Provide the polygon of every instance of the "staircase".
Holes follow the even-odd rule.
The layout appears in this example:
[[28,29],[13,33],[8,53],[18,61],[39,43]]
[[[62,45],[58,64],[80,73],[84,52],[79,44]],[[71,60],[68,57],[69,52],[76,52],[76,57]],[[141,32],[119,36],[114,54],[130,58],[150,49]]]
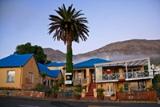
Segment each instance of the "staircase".
[[96,84],[94,83],[90,83],[88,91],[85,96],[86,99],[94,99],[94,94],[93,89],[96,88]]

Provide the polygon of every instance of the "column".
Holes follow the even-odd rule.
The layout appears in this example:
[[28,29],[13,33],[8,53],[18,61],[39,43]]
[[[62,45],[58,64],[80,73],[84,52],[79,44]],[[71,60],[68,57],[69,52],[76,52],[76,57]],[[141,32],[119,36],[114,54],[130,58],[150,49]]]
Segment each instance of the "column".
[[95,66],[95,77],[96,83],[98,81],[102,81],[102,67],[101,66],[97,66],[96,68]]
[[126,76],[125,78],[128,79],[128,73],[127,62],[125,64]]

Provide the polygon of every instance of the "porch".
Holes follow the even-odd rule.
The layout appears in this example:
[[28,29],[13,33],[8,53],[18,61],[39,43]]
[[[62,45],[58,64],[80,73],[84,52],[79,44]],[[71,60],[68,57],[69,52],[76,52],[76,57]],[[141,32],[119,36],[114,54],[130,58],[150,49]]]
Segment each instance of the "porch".
[[133,80],[146,79],[152,79],[153,77],[153,72],[150,67],[150,60],[149,58],[146,58],[142,59],[138,59],[122,61],[118,61],[106,63],[97,64],[95,65],[96,80],[97,83],[106,82],[110,82],[127,81]]

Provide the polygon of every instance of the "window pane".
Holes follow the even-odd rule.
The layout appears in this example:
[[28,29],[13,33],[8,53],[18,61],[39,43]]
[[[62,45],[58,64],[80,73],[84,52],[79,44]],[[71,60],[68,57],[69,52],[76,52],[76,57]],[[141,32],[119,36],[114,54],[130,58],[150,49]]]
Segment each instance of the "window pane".
[[34,82],[34,74],[31,72],[29,72],[29,82],[32,83]]
[[8,71],[7,76],[7,82],[14,82],[15,78],[15,71]]

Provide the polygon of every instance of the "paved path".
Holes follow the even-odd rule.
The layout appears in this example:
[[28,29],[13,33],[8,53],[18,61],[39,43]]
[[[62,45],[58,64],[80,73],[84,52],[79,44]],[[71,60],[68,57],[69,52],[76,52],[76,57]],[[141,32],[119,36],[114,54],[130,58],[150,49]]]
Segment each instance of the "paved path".
[[86,102],[76,101],[78,102],[74,101],[59,101],[43,100],[33,99],[25,98],[21,98],[5,97],[0,97],[0,107],[160,107],[160,104],[152,103],[146,103],[148,104],[140,103],[117,103],[101,102]]

